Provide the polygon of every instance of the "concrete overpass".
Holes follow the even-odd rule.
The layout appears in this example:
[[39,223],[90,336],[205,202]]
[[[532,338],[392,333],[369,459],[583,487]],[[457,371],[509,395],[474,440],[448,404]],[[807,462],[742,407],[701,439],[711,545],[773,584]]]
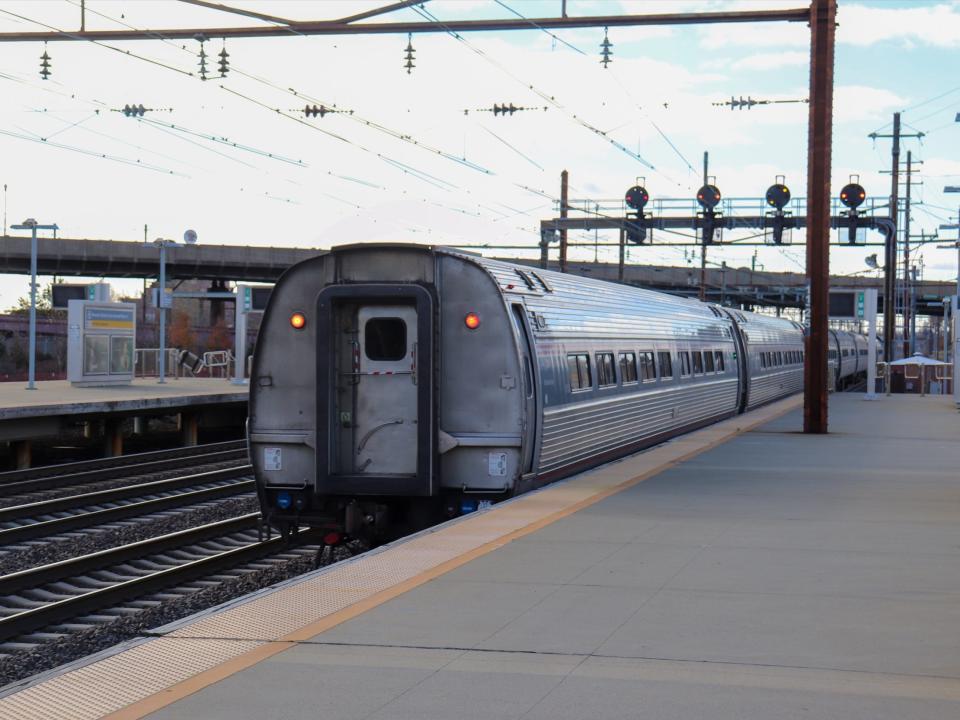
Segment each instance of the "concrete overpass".
[[[167,254],[167,275],[172,279],[199,279],[274,283],[286,268],[295,263],[325,252],[314,248],[268,247],[199,244],[190,246],[180,245]],[[39,238],[38,268],[41,275],[78,276],[116,278],[156,278],[158,271],[158,250],[152,243],[61,238]],[[802,308],[807,281],[803,273],[771,272],[729,267],[726,271],[709,267],[706,276],[708,299],[719,302],[724,299],[731,304]],[[625,281],[630,284],[677,294],[696,295],[699,287],[699,268],[628,265],[625,269]],[[29,274],[30,238],[0,236],[0,273]],[[956,291],[953,283],[945,281],[918,282],[918,311],[922,314],[942,314],[941,298]],[[613,281],[617,280],[617,264],[570,262],[571,273]],[[831,288],[877,288],[882,302],[883,279],[868,277],[832,277]],[[538,259],[513,260],[537,267]],[[551,263],[551,269],[558,269],[556,263]]]

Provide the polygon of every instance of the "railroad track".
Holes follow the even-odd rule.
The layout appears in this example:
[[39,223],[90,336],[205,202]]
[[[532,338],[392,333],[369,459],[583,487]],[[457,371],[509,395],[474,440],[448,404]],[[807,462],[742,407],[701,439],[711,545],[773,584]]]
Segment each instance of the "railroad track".
[[0,473],[0,491],[5,496],[23,494],[114,479],[162,472],[215,463],[232,462],[245,463],[247,459],[247,446],[245,440],[202,445],[75,462]]
[[[36,647],[87,629],[146,611],[172,597],[189,595],[204,587],[260,569],[271,562],[279,563],[302,557],[313,557],[319,547],[315,544],[287,545],[278,537],[261,542],[258,532],[259,512],[246,515],[10,574],[0,578],[0,655],[9,655]],[[300,543],[313,543],[315,533],[307,531],[300,534]]]
[[57,498],[0,508],[0,547],[32,540],[51,537],[67,532],[150,514],[156,512],[252,492],[254,485],[249,464],[240,466]]

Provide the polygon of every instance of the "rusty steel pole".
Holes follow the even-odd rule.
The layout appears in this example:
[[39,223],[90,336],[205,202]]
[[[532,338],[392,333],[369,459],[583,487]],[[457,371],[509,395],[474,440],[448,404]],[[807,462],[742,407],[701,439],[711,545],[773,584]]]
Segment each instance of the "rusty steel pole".
[[806,341],[804,373],[804,433],[826,433],[828,429],[827,367],[829,267],[831,148],[832,140],[833,76],[835,40],[836,0],[813,0],[810,10],[811,47],[808,159],[807,225],[807,276],[810,289],[810,329]]

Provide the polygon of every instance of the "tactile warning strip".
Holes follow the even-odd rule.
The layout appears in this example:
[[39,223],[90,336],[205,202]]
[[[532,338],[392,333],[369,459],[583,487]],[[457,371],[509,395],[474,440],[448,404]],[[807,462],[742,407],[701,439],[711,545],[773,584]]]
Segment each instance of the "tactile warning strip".
[[696,432],[646,452],[555,485],[344,564],[336,566],[214,614],[204,616],[161,637],[58,676],[0,699],[0,718],[88,720],[115,713],[114,717],[139,717],[346,620],[492,550],[574,512],[799,406],[799,398],[794,397]]

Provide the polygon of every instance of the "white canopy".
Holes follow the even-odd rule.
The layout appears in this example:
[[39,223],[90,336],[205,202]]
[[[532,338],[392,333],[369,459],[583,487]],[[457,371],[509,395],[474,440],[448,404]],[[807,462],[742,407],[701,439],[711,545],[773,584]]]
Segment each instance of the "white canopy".
[[931,366],[947,366],[951,363],[945,363],[941,361],[926,357],[920,353],[915,353],[912,357],[900,359],[889,363],[892,366],[916,365]]

